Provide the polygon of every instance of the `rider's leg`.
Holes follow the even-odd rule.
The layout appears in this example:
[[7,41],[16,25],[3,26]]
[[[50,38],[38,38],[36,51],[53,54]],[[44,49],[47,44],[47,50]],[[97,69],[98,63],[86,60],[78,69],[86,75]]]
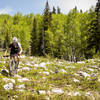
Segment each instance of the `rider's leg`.
[[13,57],[14,56],[10,55],[9,66],[9,75],[12,76],[12,67],[11,69],[12,65],[12,61]]
[[[20,56],[18,55],[17,56],[17,60],[19,66],[19,64],[20,60]],[[18,66],[17,66],[17,67],[18,67]]]

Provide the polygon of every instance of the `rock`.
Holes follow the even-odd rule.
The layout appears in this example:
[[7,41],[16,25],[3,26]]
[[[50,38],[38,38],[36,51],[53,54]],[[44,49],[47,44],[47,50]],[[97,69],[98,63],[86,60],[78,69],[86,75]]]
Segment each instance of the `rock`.
[[39,64],[34,64],[34,67],[39,67]]
[[93,72],[94,70],[90,68],[88,68],[88,70]]
[[45,100],[49,100],[51,99],[47,96],[45,96]]
[[66,70],[62,69],[60,69],[59,72],[66,73]]
[[44,90],[39,90],[39,92],[38,90],[39,94],[46,94],[46,91]]
[[23,67],[22,70],[29,71],[32,69],[28,67]]
[[1,74],[6,75],[4,76],[8,76],[9,72],[7,69],[1,69]]
[[3,81],[7,82],[11,81],[9,82],[15,83],[15,80],[14,79],[4,78],[3,77]]
[[90,92],[86,92],[85,95],[86,96],[90,96],[92,94]]
[[22,71],[22,69],[18,69],[17,71],[20,72],[18,71]]
[[16,88],[22,89],[20,88],[25,88],[25,85],[23,84],[15,87],[18,87]]
[[52,88],[52,92],[59,94],[61,94],[65,92],[63,90],[58,88],[54,88],[53,90]]
[[33,59],[33,57],[31,56],[28,58]]
[[73,81],[76,82],[80,82],[80,81],[74,78]]
[[24,90],[22,89],[20,89],[17,91],[24,92]]
[[27,62],[26,65],[29,66],[34,66],[29,62]]
[[21,82],[29,81],[29,79],[27,78],[19,78],[18,81]]
[[13,88],[13,83],[9,83],[7,84],[6,84],[3,86],[5,90],[12,90]]
[[77,96],[77,95],[81,96],[81,93],[79,92],[75,92],[74,91],[73,96]]
[[7,61],[3,61],[4,65],[6,62]]
[[85,64],[85,62],[83,61],[79,61],[76,63],[81,64]]
[[23,78],[19,75],[15,74],[14,77],[17,78]]
[[74,74],[75,76],[79,76],[79,74],[75,73]]
[[45,69],[46,65],[45,67],[46,63],[42,62],[42,64],[41,62],[39,66],[42,67],[44,67]]
[[55,72],[54,73],[51,69],[50,72],[54,74]]
[[49,72],[44,72],[46,71],[42,72],[47,75],[49,75]]
[[12,96],[15,98],[18,98],[18,96],[16,95]]
[[80,71],[77,73],[85,77],[89,77],[91,76],[87,73],[82,71]]
[[22,58],[23,58],[27,57],[24,55],[19,56]]
[[75,66],[67,66],[65,67],[66,69],[71,68],[75,68]]
[[91,76],[92,77],[97,77],[97,74],[96,73],[92,73]]
[[92,66],[92,68],[98,69],[98,67],[99,66],[96,65]]
[[77,95],[81,96],[81,93],[79,92],[75,92],[71,91],[73,92],[68,92],[67,95],[74,96],[79,96]]

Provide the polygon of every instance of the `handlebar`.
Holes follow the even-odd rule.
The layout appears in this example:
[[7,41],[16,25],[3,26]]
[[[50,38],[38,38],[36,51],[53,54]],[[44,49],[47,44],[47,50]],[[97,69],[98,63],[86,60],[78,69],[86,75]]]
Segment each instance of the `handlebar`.
[[9,57],[9,55],[5,55],[7,56],[2,56],[5,57]]

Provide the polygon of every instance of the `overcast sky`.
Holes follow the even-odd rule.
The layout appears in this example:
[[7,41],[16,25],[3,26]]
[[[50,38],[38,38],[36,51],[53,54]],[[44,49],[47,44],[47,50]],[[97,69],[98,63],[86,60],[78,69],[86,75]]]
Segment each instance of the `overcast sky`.
[[[36,14],[38,13],[42,14],[45,7],[45,4],[47,0],[1,0],[0,3],[0,14],[4,14],[6,13],[12,15],[13,15],[18,12],[21,12],[23,14],[27,14],[32,13]],[[95,7],[97,0],[48,0],[50,8],[52,9],[53,6],[55,6],[55,9],[58,5],[60,7],[62,12],[66,14],[67,13],[76,6],[77,6],[78,10],[82,9],[84,11],[89,10],[90,7],[93,6]]]

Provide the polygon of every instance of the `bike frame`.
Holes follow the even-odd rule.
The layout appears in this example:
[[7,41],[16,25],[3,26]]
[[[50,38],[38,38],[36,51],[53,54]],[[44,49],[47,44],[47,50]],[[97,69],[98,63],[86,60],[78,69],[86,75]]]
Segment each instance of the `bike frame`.
[[16,54],[9,56],[8,55],[3,57],[8,57],[6,58],[10,57],[9,60],[9,75],[12,76],[15,74],[17,74],[18,62],[17,57],[19,56]]
[[9,73],[11,76],[15,74],[17,74],[18,63],[17,58],[17,54],[13,55],[10,56],[9,69]]

